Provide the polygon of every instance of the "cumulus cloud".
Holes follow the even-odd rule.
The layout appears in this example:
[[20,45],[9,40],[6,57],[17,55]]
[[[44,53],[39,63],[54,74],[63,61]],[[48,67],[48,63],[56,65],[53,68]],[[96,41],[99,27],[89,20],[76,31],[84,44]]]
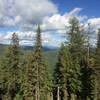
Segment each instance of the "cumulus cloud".
[[[20,44],[23,45],[33,45],[34,43],[35,36],[36,32],[35,33],[36,27],[34,24],[42,22],[41,23],[42,33],[42,37],[43,45],[58,46],[60,46],[60,43],[64,41],[65,39],[61,37],[66,33],[66,32],[69,26],[69,19],[73,16],[75,16],[80,20],[81,24],[85,24],[84,28],[86,28],[88,27],[88,23],[91,23],[91,27],[92,25],[94,28],[94,30],[98,30],[96,29],[99,28],[100,24],[100,18],[89,18],[85,15],[80,15],[80,12],[84,9],[80,8],[74,8],[72,11],[68,12],[67,12],[62,15],[58,12],[57,6],[49,0],[21,0],[20,2],[17,0],[0,0],[0,26],[3,27],[14,27],[19,26],[24,31],[19,31],[17,32],[20,38]],[[13,32],[8,32],[4,34],[0,34],[0,43],[10,43],[11,36]],[[92,37],[95,42],[96,35],[95,35],[97,31],[93,33]],[[56,34],[58,35],[55,35]]]
[[69,19],[74,16],[78,18],[81,23],[85,21],[86,19],[87,21],[87,16],[85,15],[83,16],[79,15],[82,9],[83,8],[75,8],[69,12],[67,12],[62,15],[58,13],[59,14],[53,14],[55,15],[45,17],[42,22],[42,26],[41,24],[43,30],[49,30],[50,32],[50,29],[55,31],[51,32],[54,34],[55,33],[57,33],[61,35],[65,35],[66,31],[68,31],[68,28],[70,24],[69,23]]
[[71,16],[75,15],[74,16],[76,15],[76,17],[78,13],[79,15],[79,12],[83,9],[81,8],[75,8],[67,15]]
[[[82,10],[82,8],[75,8],[71,11],[64,14],[62,15],[58,13],[58,14],[55,14],[52,16],[49,17],[49,16],[45,17],[42,22],[44,24],[42,26],[45,29],[45,28],[47,29],[50,28],[50,29],[60,29],[60,28],[65,28],[65,26],[68,26],[69,25],[69,20],[72,16],[76,16],[79,17],[81,20],[82,18],[84,19],[85,17],[84,16],[82,17],[82,16],[78,16],[78,14],[80,13],[81,10]],[[84,17],[84,18],[83,17]]]
[[0,0],[0,26],[4,27],[9,26],[16,26],[17,24],[21,25],[20,27],[24,25],[25,24],[32,24],[41,22],[42,19],[46,16],[48,16],[54,14],[58,12],[57,6],[49,0],[20,0],[20,3],[19,0]]

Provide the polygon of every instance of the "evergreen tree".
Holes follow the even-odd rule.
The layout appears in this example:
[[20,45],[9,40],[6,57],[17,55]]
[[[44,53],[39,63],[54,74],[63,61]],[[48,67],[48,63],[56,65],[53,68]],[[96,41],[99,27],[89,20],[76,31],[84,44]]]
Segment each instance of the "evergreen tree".
[[49,66],[47,61],[45,61],[45,75],[44,86],[45,100],[51,100],[53,97],[53,92],[52,94],[53,90],[53,79],[52,70],[50,69],[51,65]]
[[20,57],[18,56],[20,56],[19,41],[18,37],[16,33],[13,33],[12,35],[12,39],[11,44],[8,48],[6,52],[5,56],[2,63],[3,71],[4,75],[3,73],[4,77],[3,77],[5,81],[6,93],[4,97],[2,98],[5,100],[13,100],[16,95],[16,94],[19,90],[19,72],[20,70],[19,65],[19,61]]
[[5,73],[7,69],[6,70],[4,66],[3,66],[5,63],[3,59],[4,58],[0,58],[0,100],[2,100],[2,99],[6,92],[7,87],[5,86],[7,85],[6,83],[7,77],[6,79],[6,74]]
[[58,97],[62,100],[68,100],[68,96],[69,96],[68,91],[67,87],[68,89],[68,85],[67,82],[68,84],[69,74],[70,69],[71,71],[72,64],[69,52],[65,46],[64,45],[63,43],[61,46],[60,52],[59,50],[58,61],[56,65],[56,67],[54,73],[54,77],[55,81],[54,79],[55,87],[55,91],[54,95],[56,95],[55,99],[56,97],[57,99],[57,95],[58,89],[59,87],[59,96],[61,97]]
[[82,99],[85,100],[96,100],[97,98],[97,84],[96,73],[90,61],[92,58],[93,57],[89,54],[91,54],[90,50],[90,46],[89,39],[88,37],[87,46],[85,49],[86,53],[84,54],[85,58],[84,57],[84,62],[82,70]]
[[68,89],[70,96],[70,100],[75,100],[80,99],[81,87],[81,71],[80,66],[77,60],[75,61],[72,60],[73,64],[71,67],[71,71],[69,71],[69,75],[68,84]]
[[76,95],[78,99],[80,97],[81,87],[81,69],[83,61],[84,55],[84,43],[85,43],[84,39],[85,39],[81,31],[80,30],[80,26],[79,22],[76,17],[72,17],[69,22],[70,24],[70,30],[69,35],[70,39],[69,43],[69,47],[72,59],[73,64],[72,73],[69,73],[74,77],[69,79],[71,80],[70,83],[71,81],[70,85],[72,85],[69,87],[72,87],[71,92],[73,95],[72,99],[73,97],[75,100],[75,95]]
[[88,67],[84,67],[82,70],[82,100],[97,100],[97,83],[96,74],[94,70],[93,69],[93,68]]
[[100,92],[100,85],[99,87],[100,81],[100,28],[98,31],[98,36],[97,40],[96,51],[95,64],[97,74],[98,84],[98,99],[100,99],[100,94],[99,96]]
[[81,30],[80,29],[80,24],[77,18],[76,17],[72,17],[69,22],[70,26],[69,39],[70,37],[69,44],[70,52],[71,52],[73,59],[77,59],[79,62],[81,64],[84,57],[84,50],[85,38]]
[[46,99],[45,93],[47,93],[47,91],[49,88],[48,83],[49,79],[48,74],[49,76],[46,64],[43,56],[41,36],[41,30],[39,24],[38,26],[37,33],[36,37],[35,44],[33,52],[29,55],[26,67],[26,73],[25,80],[26,80],[24,84],[25,84],[24,87],[25,87],[24,92],[25,100],[42,100],[43,98]]
[[24,100],[37,100],[35,99],[35,95],[36,81],[36,71],[35,73],[36,69],[34,65],[34,57],[33,53],[32,53],[28,55],[25,69],[24,73],[25,71],[25,74],[23,78],[22,84],[22,88],[24,93],[23,96],[24,96]]
[[98,31],[98,37],[97,41],[96,54],[96,66],[98,66],[99,68],[100,64],[100,28]]

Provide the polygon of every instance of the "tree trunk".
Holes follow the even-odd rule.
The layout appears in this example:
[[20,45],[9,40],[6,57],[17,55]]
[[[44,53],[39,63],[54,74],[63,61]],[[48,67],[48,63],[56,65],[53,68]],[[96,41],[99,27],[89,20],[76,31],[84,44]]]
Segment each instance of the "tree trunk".
[[37,96],[37,100],[40,100],[40,95],[39,90],[40,92],[39,88],[39,84],[38,82],[38,87]]
[[68,96],[67,89],[64,89],[64,100],[68,100]]
[[51,100],[51,98],[50,93],[47,93],[47,97],[46,100]]
[[71,94],[71,100],[76,100],[76,96],[73,94]]
[[58,85],[57,92],[57,100],[60,100],[60,96],[59,93],[60,95],[59,87]]
[[35,96],[35,100],[40,100],[39,88],[39,87],[38,85],[36,91]]
[[35,100],[37,100],[37,90],[36,88],[35,95]]

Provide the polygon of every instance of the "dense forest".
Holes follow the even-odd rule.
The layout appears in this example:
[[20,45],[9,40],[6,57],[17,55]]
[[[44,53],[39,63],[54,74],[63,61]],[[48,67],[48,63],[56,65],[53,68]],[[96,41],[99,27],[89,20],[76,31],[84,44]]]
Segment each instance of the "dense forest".
[[40,25],[38,25],[37,30],[37,32],[35,40],[35,44],[33,44],[33,49],[29,51],[26,52],[26,50],[22,50],[20,45],[19,43],[20,41],[18,35],[15,33],[12,34],[11,44],[7,46],[3,47],[6,49],[1,50],[0,59],[0,100],[100,100],[100,29],[98,29],[97,44],[96,42],[95,46],[91,46],[90,40],[88,34],[88,32],[92,32],[90,30],[86,31],[85,30],[80,28],[80,23],[76,17],[74,17],[69,20],[70,28],[69,32],[65,35],[66,39],[65,43],[61,43],[61,47],[53,54],[48,54],[48,52],[44,54],[42,43],[41,34],[41,29]]

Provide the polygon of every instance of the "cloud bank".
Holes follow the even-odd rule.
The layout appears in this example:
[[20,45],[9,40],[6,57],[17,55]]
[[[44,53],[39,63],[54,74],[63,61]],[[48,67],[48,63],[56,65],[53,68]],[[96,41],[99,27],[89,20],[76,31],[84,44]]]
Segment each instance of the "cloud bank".
[[[86,28],[88,27],[88,23],[90,23],[92,28],[95,32],[93,31],[91,37],[92,35],[92,40],[95,41],[96,39],[97,29],[99,28],[100,24],[100,18],[90,18],[86,15],[81,15],[81,11],[85,9],[79,8],[75,8],[69,12],[65,12],[62,16],[58,10],[58,7],[50,0],[20,0],[20,3],[19,0],[0,0],[0,27],[3,28],[16,27],[19,29],[15,32],[17,32],[20,38],[20,44],[23,45],[33,45],[36,32],[36,25],[37,23],[41,23],[43,45],[54,46],[60,46],[60,43],[64,41],[63,35],[65,34],[69,25],[69,20],[72,16],[76,16],[83,25],[84,22],[84,27]],[[4,33],[0,33],[0,43],[6,44],[10,43],[11,36],[13,32],[12,33],[9,29],[8,32]]]
[[22,27],[29,24],[30,25],[32,24],[41,22],[42,20],[45,16],[49,16],[58,12],[57,6],[54,4],[49,0],[20,0],[20,3],[19,0],[0,0],[0,26],[5,27],[5,26],[12,27],[10,26],[15,26],[20,25],[18,26]]

